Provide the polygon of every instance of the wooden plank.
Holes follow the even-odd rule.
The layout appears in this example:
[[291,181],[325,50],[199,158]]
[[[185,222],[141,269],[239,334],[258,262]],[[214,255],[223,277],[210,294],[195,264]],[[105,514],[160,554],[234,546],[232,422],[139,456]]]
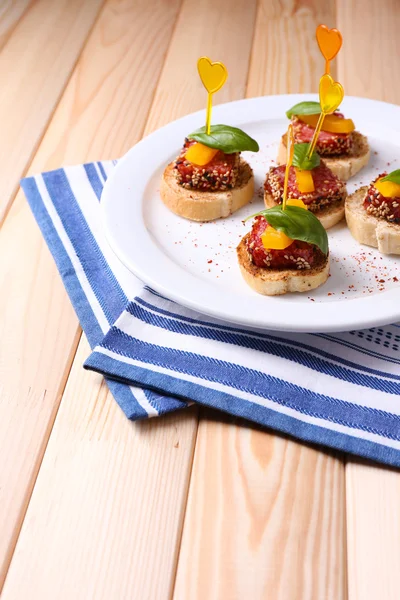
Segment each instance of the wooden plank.
[[20,0],[16,3],[15,0],[3,0],[0,6],[0,50],[1,50],[11,35],[18,22],[26,11],[32,0]]
[[[400,473],[394,470],[359,462],[349,457],[346,470],[347,529],[349,577],[349,600],[368,600],[378,598],[393,600],[399,598],[400,580],[400,520],[399,516],[400,494]],[[393,73],[396,69],[400,48],[398,32],[400,25],[400,4],[394,0],[386,0],[376,3],[371,0],[338,0],[338,24],[344,36],[343,50],[339,62],[339,79],[349,94],[369,97],[394,103],[400,103],[400,83]]]
[[176,582],[174,599],[243,599],[328,599],[337,600],[345,597],[344,564],[343,554],[345,543],[343,464],[336,457],[242,423],[238,425],[208,413],[209,417],[200,420]]
[[400,471],[375,465],[360,463],[350,459],[346,466],[347,541],[348,546],[349,592],[349,600],[373,600],[380,598],[387,600],[399,600],[400,574]]
[[[0,456],[7,456],[0,471],[0,587],[4,578],[53,422],[79,338],[78,323],[53,262],[22,193],[19,192],[0,233],[0,401]],[[31,173],[102,156],[106,158],[119,156],[140,138],[175,23],[180,0],[161,4],[156,0],[110,0],[99,19],[32,165]]]
[[[40,0],[33,4],[15,27],[10,38],[0,54],[0,120],[1,126],[0,149],[0,163],[2,167],[2,175],[0,181],[0,226],[15,195],[19,182],[40,141],[79,56],[84,43],[104,0],[91,0],[87,2],[83,0]],[[14,4],[14,12],[19,3]]]
[[355,95],[387,101],[393,103],[400,103],[400,85],[398,79],[393,75],[400,49],[400,40],[398,34],[400,23],[400,3],[396,0],[383,0],[377,3],[372,0],[337,0],[337,13],[338,25],[343,33],[344,40],[343,47],[338,56],[338,67],[340,76],[348,95]]
[[[295,2],[291,0],[277,1],[261,0],[257,16],[257,26],[255,32],[247,92],[248,97],[270,94],[293,93],[318,91],[319,80],[323,70],[323,59],[318,50],[315,39],[315,29],[318,24],[323,23],[330,27],[335,26],[335,3],[326,1],[322,2],[317,0],[302,0]],[[336,64],[332,63],[332,74],[335,74]]]
[[[175,600],[220,599],[309,598],[338,600],[346,597],[346,564],[344,466],[341,458],[241,423],[240,428],[223,418],[217,423],[206,410],[200,420],[174,595]],[[247,93],[251,95],[316,90],[324,64],[314,40],[315,28],[321,21],[333,27],[334,15],[332,4],[316,2],[272,2],[265,0],[259,6]],[[304,53],[298,51],[305,41]]]
[[226,63],[229,73],[227,84],[214,96],[213,103],[218,104],[244,97],[251,47],[252,34],[254,27],[256,0],[249,0],[245,8],[243,0],[201,0],[201,12],[198,0],[185,0],[180,15],[173,43],[170,48],[146,129],[148,132],[190,112],[205,108],[204,88],[197,75],[196,62],[200,55],[209,56],[213,61],[218,60]]
[[129,422],[110,395],[102,377],[82,371],[81,365],[90,351],[87,341],[82,338],[27,513],[3,590],[2,599],[11,600],[32,598],[66,600],[101,600],[139,598],[164,599],[169,597],[180,536],[197,425],[197,414],[191,410],[139,424]]
[[[15,551],[2,596],[5,600],[31,597],[85,600],[89,598],[147,598],[164,600],[172,591],[197,423],[196,415],[192,411],[151,423],[133,426],[121,414],[110,394],[106,394],[100,380],[82,370],[81,364],[89,349],[82,339]],[[220,0],[202,5],[191,0],[184,3],[167,58],[146,131],[198,107],[198,96],[186,91],[192,84],[193,76],[180,91],[179,71],[190,67],[196,79],[195,60],[200,54],[211,51],[219,58],[223,52],[235,56],[236,39],[243,30],[243,23],[250,23],[246,35],[251,39],[255,4],[245,0],[230,1],[231,19],[226,18],[227,1]],[[124,79],[120,73],[118,78],[107,82],[107,93],[124,101],[123,117],[109,112],[108,106],[99,101],[99,112],[88,121],[103,128],[100,138],[108,139],[104,129],[113,136],[113,127],[121,127],[121,144],[133,143],[128,130],[137,117],[135,109],[126,98],[126,94],[139,93],[131,76],[127,77],[125,87],[116,89]],[[62,104],[41,148],[45,153],[55,146],[50,162],[64,162],[62,150],[68,142],[60,138],[57,125],[58,115],[69,109],[73,125],[75,110],[84,110],[84,101],[71,95]],[[250,49],[248,44],[248,52],[231,68],[231,76],[226,86],[225,98],[236,99],[245,87]],[[151,41],[151,51],[143,49],[143,56],[153,56],[155,40],[159,41],[159,31]],[[145,29],[146,20],[152,24],[150,7],[140,26]],[[76,83],[92,79],[86,65],[86,77],[77,77]],[[215,36],[217,22],[228,25]],[[143,30],[143,44],[149,36],[149,31]],[[75,125],[80,131],[87,120]],[[107,123],[101,122],[102,114],[107,114]],[[147,71],[143,68],[138,71],[137,78]],[[194,33],[188,44],[187,31]],[[131,29],[127,41],[135,39]],[[90,87],[87,92],[90,99],[94,89]],[[93,57],[92,68],[100,62]],[[75,151],[80,138],[76,132]],[[68,524],[61,532],[59,528],[61,523]],[[143,12],[149,3],[142,1]],[[49,362],[51,353],[44,349]],[[74,155],[71,147],[68,160]],[[56,346],[56,334],[52,342]]]

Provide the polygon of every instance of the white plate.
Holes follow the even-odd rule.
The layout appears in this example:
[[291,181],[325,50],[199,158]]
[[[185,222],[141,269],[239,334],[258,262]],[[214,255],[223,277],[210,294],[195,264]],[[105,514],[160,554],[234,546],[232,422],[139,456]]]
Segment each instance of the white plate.
[[[163,295],[197,311],[234,323],[265,329],[309,332],[350,330],[395,322],[400,319],[399,259],[382,255],[376,250],[356,243],[343,223],[330,230],[331,276],[326,284],[309,294],[289,294],[278,297],[266,297],[256,294],[242,279],[237,263],[235,249],[242,236],[250,230],[251,224],[241,222],[245,217],[263,208],[262,189],[266,171],[276,158],[278,142],[287,125],[284,111],[299,101],[318,98],[309,94],[273,96],[249,99],[218,106],[213,110],[213,122],[241,127],[260,143],[259,154],[243,153],[254,169],[257,193],[250,204],[229,218],[203,224],[187,221],[170,212],[159,198],[159,184],[163,169],[178,153],[186,135],[204,123],[204,111],[189,115],[155,132],[133,147],[118,164],[105,186],[102,197],[103,218],[107,239],[121,261],[144,282]],[[349,192],[371,181],[377,173],[400,167],[400,107],[380,102],[347,96],[342,105],[344,113],[355,120],[357,129],[368,136],[371,148],[371,164],[347,183]]]

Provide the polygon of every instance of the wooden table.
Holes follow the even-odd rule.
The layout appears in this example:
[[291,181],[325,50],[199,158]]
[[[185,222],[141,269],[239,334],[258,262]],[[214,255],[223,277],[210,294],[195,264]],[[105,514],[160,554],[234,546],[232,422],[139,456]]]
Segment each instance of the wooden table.
[[352,599],[392,600],[400,598],[400,474],[396,471],[317,449],[195,407],[171,416],[139,424],[127,421],[100,377],[81,369],[89,349],[51,258],[17,182],[25,174],[90,160],[119,157],[144,135],[174,119],[204,106],[204,96],[194,70],[196,58],[204,54],[226,62],[231,76],[216,101],[288,92],[316,91],[323,64],[313,37],[318,23],[340,27],[345,41],[334,72],[348,93],[399,103],[400,7],[398,0],[195,0],[0,0],[0,395],[0,587],[4,585],[2,600],[165,600]]

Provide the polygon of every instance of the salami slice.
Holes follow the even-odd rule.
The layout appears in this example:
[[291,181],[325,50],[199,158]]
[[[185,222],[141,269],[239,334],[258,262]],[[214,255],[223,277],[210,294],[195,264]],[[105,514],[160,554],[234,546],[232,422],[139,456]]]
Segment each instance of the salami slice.
[[194,140],[185,139],[185,143],[179,156],[174,163],[174,171],[179,184],[186,189],[195,189],[205,191],[211,191],[232,189],[235,185],[237,179],[240,153],[225,154],[221,150],[217,153],[210,163],[204,166],[196,166],[185,159],[185,154],[190,146],[194,144]]
[[[288,185],[288,197],[302,200],[308,206],[311,211],[315,211],[327,205],[344,199],[346,195],[346,187],[344,183],[336,177],[322,160],[320,165],[311,171],[315,189],[314,191],[306,194],[302,193],[298,189],[294,167],[290,167]],[[272,167],[267,174],[265,185],[265,190],[272,195],[277,204],[282,203],[285,171],[285,165],[281,165],[276,167]]]
[[265,267],[273,269],[309,269],[321,262],[321,252],[317,246],[298,240],[294,240],[292,244],[283,250],[266,249],[262,242],[261,237],[269,225],[263,216],[257,216],[255,218],[251,233],[248,239],[248,251],[254,264],[259,267]]
[[388,173],[383,173],[378,176],[371,184],[368,189],[363,205],[368,214],[370,214],[378,218],[382,218],[392,223],[400,223],[400,197],[394,197],[388,198],[384,196],[375,188],[374,184],[379,178],[383,177]]
[[[351,133],[333,133],[321,131],[318,137],[316,148],[317,153],[323,156],[331,156],[347,154],[351,152],[353,143],[353,137]],[[308,143],[312,140],[315,130],[315,128],[305,123],[299,118],[295,116],[292,118],[294,137],[295,143]],[[339,113],[334,114],[340,118],[344,118],[344,114]]]

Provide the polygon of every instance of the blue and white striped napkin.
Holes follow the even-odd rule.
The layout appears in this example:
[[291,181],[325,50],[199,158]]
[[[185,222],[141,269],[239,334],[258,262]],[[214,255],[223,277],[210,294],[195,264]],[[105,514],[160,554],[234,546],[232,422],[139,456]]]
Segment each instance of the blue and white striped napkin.
[[104,373],[111,391],[127,417],[133,420],[156,416],[186,407],[194,402],[215,408],[306,440],[400,467],[400,324],[341,334],[292,334],[249,330],[227,324],[184,308],[144,286],[118,260],[107,244],[101,226],[99,202],[103,185],[115,162],[102,162],[67,168],[24,179],[22,185],[32,210],[55,260],[64,283],[93,351],[84,367]]

